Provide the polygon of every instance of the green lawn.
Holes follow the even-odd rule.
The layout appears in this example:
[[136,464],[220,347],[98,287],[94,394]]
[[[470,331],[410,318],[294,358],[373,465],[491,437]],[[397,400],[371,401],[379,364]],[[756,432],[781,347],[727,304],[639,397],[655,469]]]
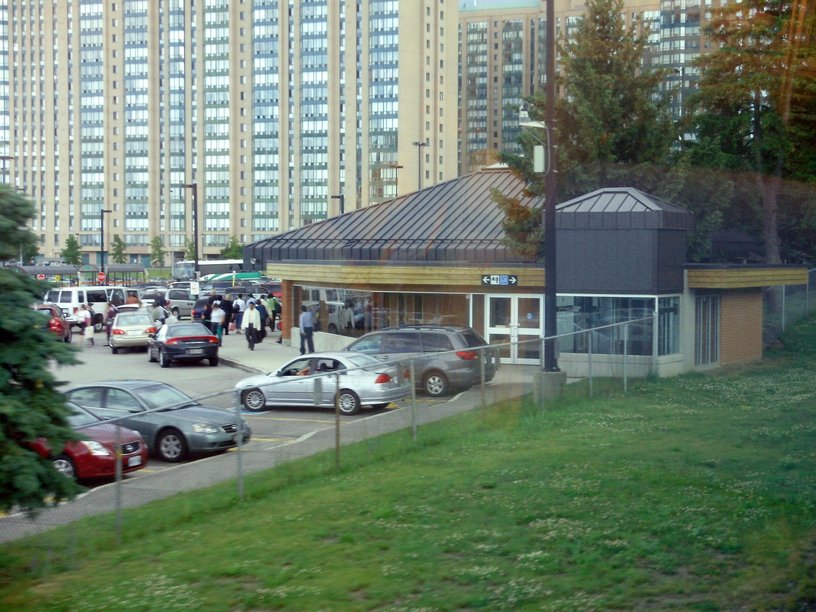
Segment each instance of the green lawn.
[[344,450],[342,472],[333,471],[333,454],[307,459],[249,478],[246,502],[238,504],[232,484],[158,503],[125,514],[125,538],[117,547],[107,518],[77,529],[48,534],[48,566],[34,552],[47,536],[5,547],[0,558],[0,604],[6,609],[184,609],[405,610],[492,609],[811,609],[816,603],[816,321],[794,326],[764,364],[737,370],[631,384],[629,395],[616,392],[590,402],[580,384],[544,412],[526,403],[510,403],[421,428],[416,444],[406,431]]

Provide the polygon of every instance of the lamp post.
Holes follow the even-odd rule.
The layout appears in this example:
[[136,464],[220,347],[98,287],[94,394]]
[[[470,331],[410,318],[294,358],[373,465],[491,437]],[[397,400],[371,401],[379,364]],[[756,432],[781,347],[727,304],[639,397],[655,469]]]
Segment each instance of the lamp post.
[[192,203],[194,243],[194,275],[196,281],[199,277],[199,262],[198,239],[198,216],[197,212],[198,208],[197,201],[197,183],[195,182],[182,185],[186,189],[191,189],[192,195]]
[[104,213],[113,213],[113,210],[101,208],[100,211],[100,255],[99,259],[100,263],[100,272],[103,273],[105,272],[105,268],[104,257],[105,253],[104,246]]
[[555,31],[554,0],[549,0],[547,4],[546,51],[546,90],[545,121],[523,121],[519,124],[523,127],[545,129],[546,140],[542,140],[531,132],[532,136],[540,143],[534,147],[534,172],[544,174],[545,200],[543,218],[543,252],[546,275],[546,281],[544,295],[544,345],[543,372],[554,372],[559,371],[556,358],[555,339],[557,332],[556,284],[557,280],[556,257],[556,210],[557,182],[555,132],[553,128],[555,117]]
[[427,146],[427,142],[418,141],[414,141],[412,144],[417,147],[418,167],[417,171],[418,173],[418,191],[422,191],[422,168],[421,153],[423,147]]
[[333,195],[332,194],[331,199],[338,199],[339,201],[339,213],[340,215],[344,214],[344,203],[345,197],[342,193],[338,195]]

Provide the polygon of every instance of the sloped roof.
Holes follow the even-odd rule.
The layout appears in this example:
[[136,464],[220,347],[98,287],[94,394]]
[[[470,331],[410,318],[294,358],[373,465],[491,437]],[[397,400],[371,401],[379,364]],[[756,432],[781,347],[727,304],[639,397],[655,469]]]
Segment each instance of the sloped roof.
[[245,258],[254,257],[261,262],[330,261],[376,261],[469,263],[526,262],[500,243],[504,235],[502,225],[504,214],[491,196],[491,190],[496,189],[506,196],[516,198],[529,207],[534,201],[525,194],[525,184],[508,169],[480,171],[409,194],[300,228],[248,245],[245,250]]
[[603,188],[562,203],[557,206],[556,227],[560,229],[676,229],[689,230],[693,224],[693,214],[688,210],[634,188]]

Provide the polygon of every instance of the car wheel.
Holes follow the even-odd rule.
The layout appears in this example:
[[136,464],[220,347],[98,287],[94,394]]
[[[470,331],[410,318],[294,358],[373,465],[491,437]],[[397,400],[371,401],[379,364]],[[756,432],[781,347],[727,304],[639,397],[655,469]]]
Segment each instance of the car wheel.
[[342,389],[339,393],[338,403],[340,412],[346,415],[351,415],[357,413],[360,408],[360,399],[356,393],[348,389]]
[[117,347],[113,346],[111,346],[111,350],[112,354],[118,354],[119,350]]
[[185,438],[180,432],[174,429],[169,429],[162,432],[158,437],[156,446],[158,458],[168,462],[178,462],[184,459],[187,453],[187,447]]
[[153,355],[153,353],[148,345],[147,349],[148,357],[149,362],[152,363],[156,361],[156,359]]
[[170,360],[169,358],[164,351],[159,350],[159,360],[160,366],[164,368],[168,368],[170,365]]
[[260,389],[250,389],[252,390],[245,391],[242,396],[242,402],[245,407],[246,408],[251,411],[260,411],[266,408],[266,399],[263,393]]
[[219,360],[218,356],[213,358],[210,358],[208,359],[209,363],[209,365],[213,367],[218,366]]
[[58,457],[54,458],[52,462],[55,469],[68,478],[72,480],[76,480],[76,469],[72,460],[65,455],[59,455]]
[[104,323],[103,319],[101,315],[98,315],[94,321],[94,333],[97,333],[102,331],[104,327]]
[[449,385],[447,380],[444,375],[435,371],[427,373],[423,379],[423,389],[429,396],[436,397],[445,395],[449,389]]

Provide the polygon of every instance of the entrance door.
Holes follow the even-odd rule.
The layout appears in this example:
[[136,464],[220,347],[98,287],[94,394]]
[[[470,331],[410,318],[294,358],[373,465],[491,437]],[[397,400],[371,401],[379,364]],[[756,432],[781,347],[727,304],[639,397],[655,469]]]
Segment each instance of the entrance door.
[[486,338],[489,344],[500,345],[500,353],[503,363],[518,364],[539,364],[541,359],[541,339],[543,335],[543,296],[503,295],[487,295],[487,305],[485,317]]

